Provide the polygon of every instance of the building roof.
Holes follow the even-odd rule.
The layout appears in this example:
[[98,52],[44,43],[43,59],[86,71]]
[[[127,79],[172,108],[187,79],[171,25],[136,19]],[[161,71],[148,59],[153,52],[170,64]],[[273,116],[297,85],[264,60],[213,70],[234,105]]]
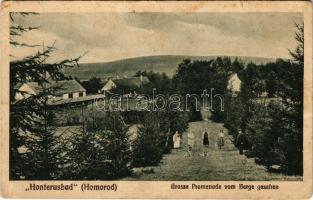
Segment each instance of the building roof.
[[68,93],[77,92],[86,92],[86,89],[79,83],[75,80],[68,80],[64,81],[59,81],[54,83],[54,85],[57,87],[56,91],[56,95],[64,94]]
[[[55,89],[54,93],[56,94],[54,95],[59,95],[76,92],[86,92],[85,88],[84,88],[75,80],[64,80],[62,81],[55,81],[51,82],[51,81],[45,85],[48,88],[53,88]],[[26,84],[37,94],[41,92],[42,92],[43,89],[41,85],[40,85],[36,82],[27,82],[29,83],[24,83]]]
[[49,105],[54,105],[54,106],[67,104],[74,103],[78,103],[92,101],[96,99],[102,99],[104,98],[103,94],[97,94],[93,95],[90,95],[82,97],[73,98],[63,99],[50,99],[48,102]]
[[118,89],[129,90],[133,90],[138,89],[144,84],[148,83],[149,81],[147,77],[143,76],[144,77],[134,77],[118,79],[112,80],[116,85]]

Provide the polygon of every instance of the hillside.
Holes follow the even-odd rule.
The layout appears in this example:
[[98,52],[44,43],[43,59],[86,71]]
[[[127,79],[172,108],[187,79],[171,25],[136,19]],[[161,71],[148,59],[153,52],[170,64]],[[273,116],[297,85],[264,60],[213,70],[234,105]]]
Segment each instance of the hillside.
[[[86,63],[80,64],[80,68],[69,68],[65,70],[65,73],[73,77],[77,77],[82,80],[88,79],[92,77],[98,77],[102,79],[112,76],[131,76],[135,74],[139,70],[145,70],[149,71],[152,70],[156,72],[164,72],[170,76],[172,76],[177,68],[179,63],[181,63],[183,59],[200,60],[208,60],[218,57],[216,56],[199,56],[167,55],[160,56],[147,56],[141,57],[131,58],[109,62],[97,63]],[[248,57],[237,57],[237,58],[246,63],[251,62],[258,64],[270,62],[276,60],[268,58]],[[230,57],[231,59],[235,59],[236,57]]]

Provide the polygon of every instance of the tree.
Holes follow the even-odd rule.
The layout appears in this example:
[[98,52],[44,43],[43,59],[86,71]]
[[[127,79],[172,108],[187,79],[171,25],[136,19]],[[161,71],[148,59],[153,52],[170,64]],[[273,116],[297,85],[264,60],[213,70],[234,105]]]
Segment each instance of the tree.
[[[48,84],[52,81],[56,81],[65,79],[65,75],[60,70],[65,67],[73,67],[78,65],[78,61],[80,57],[73,59],[69,59],[54,63],[47,63],[46,61],[55,49],[53,45],[45,47],[42,51],[38,51],[37,53],[18,60],[12,60],[10,63],[10,157],[10,179],[52,179],[55,171],[58,165],[56,155],[60,153],[59,149],[55,149],[54,146],[56,139],[52,132],[47,119],[51,110],[47,108],[48,95],[52,95],[55,88]],[[29,15],[34,15],[37,13],[10,13],[11,24],[10,27],[10,43],[13,48],[29,48],[38,47],[38,45],[27,44],[18,42],[17,37],[22,37],[23,33],[30,31],[34,29],[38,29],[38,27],[26,27],[15,23],[15,17],[19,16],[26,17]],[[37,82],[40,89],[39,95],[31,95],[30,97],[19,100],[14,99],[18,92],[18,86],[28,82]],[[26,149],[22,154],[21,149]]]
[[[242,119],[242,123],[246,129],[248,137],[252,145],[249,151],[251,155],[255,156],[260,163],[266,165],[269,169],[271,165],[280,165],[280,169],[291,174],[303,174],[303,92],[304,48],[304,34],[303,25],[296,25],[297,29],[295,36],[298,45],[295,51],[289,51],[293,59],[292,62],[279,60],[274,63],[267,63],[264,68],[248,69],[244,75],[244,93],[241,95],[244,101],[244,105],[248,106],[250,112],[244,112]],[[258,87],[254,87],[254,83],[259,79],[264,79],[267,85],[267,90],[272,89],[270,94],[276,98],[273,102],[262,105],[258,104],[259,99],[256,97],[259,92]],[[273,71],[270,73],[266,72]]]
[[142,127],[139,127],[139,132],[132,145],[132,164],[134,167],[138,167],[156,165],[159,163],[162,157],[163,152],[163,148],[160,148],[161,141],[160,138],[160,133],[161,135],[159,122],[156,115],[153,113],[148,113],[145,117],[142,123]]
[[279,139],[283,133],[279,126],[280,126],[278,120],[276,111],[272,105],[275,105],[272,103],[268,106],[260,104],[256,104],[254,108],[254,113],[248,121],[245,131],[248,140],[251,145],[248,154],[250,156],[256,157],[256,162],[265,165],[269,170],[272,165],[280,165],[283,159],[283,153],[279,146]]
[[245,107],[245,105],[244,105],[241,97],[240,96],[236,97],[232,97],[231,95],[227,95],[225,99],[225,112],[224,125],[228,130],[231,135],[233,135],[233,138],[236,139],[238,132],[239,129],[242,129],[244,115],[243,111]]
[[93,77],[87,81],[84,81],[81,83],[82,85],[86,90],[88,94],[94,94],[98,93],[98,92],[103,86],[102,80],[101,79],[96,77]]
[[129,166],[130,164],[130,146],[127,132],[127,128],[120,114],[118,113],[105,113],[97,117],[93,123],[89,122],[86,129],[79,132],[75,132],[71,138],[66,142],[70,144],[69,149],[64,156],[68,159],[62,167],[65,169],[59,175],[60,179],[83,180],[107,180],[120,178],[130,174]]
[[304,53],[304,25],[296,24],[297,30],[295,34],[295,38],[297,42],[298,46],[294,51],[290,51],[290,54],[293,59],[292,64],[290,69],[286,71],[286,76],[284,77],[282,87],[280,88],[279,95],[282,98],[281,115],[286,128],[283,129],[284,133],[282,140],[281,138],[282,147],[285,153],[285,159],[283,163],[283,167],[285,167],[288,172],[292,173],[303,174],[303,87]]
[[158,94],[159,93],[165,95],[171,94],[172,90],[172,84],[171,80],[165,73],[161,73],[150,71],[149,72],[145,71],[138,71],[135,73],[135,77],[138,77],[142,75],[147,77],[149,81],[147,84],[142,85],[138,92],[142,94],[150,95],[150,97],[153,93],[153,89],[155,88]]
[[159,111],[157,114],[158,120],[160,124],[160,140],[159,138],[160,144],[160,149],[163,150],[163,153],[169,153],[173,145],[172,137],[175,132],[177,131],[180,133],[184,133],[187,129],[188,127],[189,117],[187,112],[178,111],[174,111],[170,109],[168,109],[164,111]]
[[[222,58],[218,57],[218,58],[207,61],[198,60],[194,61],[188,60],[184,60],[179,65],[175,75],[173,77],[173,86],[178,93],[186,98],[186,95],[196,95],[199,97],[197,102],[193,97],[187,103],[190,110],[190,117],[192,121],[201,120],[200,108],[202,99],[201,95],[203,94],[204,90],[208,90],[208,94],[214,87],[214,93],[222,96],[226,94],[226,90],[228,81],[228,76],[230,73],[232,64],[230,59],[226,57]],[[212,114],[218,116],[220,114],[218,110],[220,103],[210,105],[217,111]]]

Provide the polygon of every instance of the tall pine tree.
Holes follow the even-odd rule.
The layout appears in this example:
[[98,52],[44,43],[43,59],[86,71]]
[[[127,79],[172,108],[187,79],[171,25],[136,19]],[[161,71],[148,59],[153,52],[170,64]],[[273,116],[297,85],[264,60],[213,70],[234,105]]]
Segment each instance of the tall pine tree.
[[279,96],[283,99],[282,114],[282,123],[285,124],[284,129],[284,135],[281,141],[281,144],[284,151],[286,159],[284,160],[283,164],[290,173],[294,173],[301,174],[303,173],[303,93],[304,59],[304,24],[296,24],[297,30],[295,34],[295,38],[297,43],[297,48],[293,51],[289,51],[293,59],[292,62],[291,69],[287,70],[283,81],[283,85],[280,89]]
[[[48,119],[51,113],[47,106],[48,96],[54,93],[52,92],[57,88],[51,87],[50,81],[54,81],[63,80],[66,76],[62,73],[61,69],[65,67],[73,67],[78,65],[79,58],[63,60],[55,63],[48,63],[47,60],[55,50],[54,45],[46,47],[34,54],[21,59],[14,59],[14,54],[10,63],[10,157],[10,179],[52,179],[57,166],[57,155],[61,153],[55,147],[56,139],[51,130]],[[10,45],[14,48],[38,48],[38,45],[24,43],[19,41],[23,39],[23,34],[38,28],[38,26],[30,27],[26,27],[20,24],[16,23],[16,17],[27,17],[30,15],[38,15],[35,13],[29,13],[22,12],[18,13],[10,13]],[[19,87],[28,82],[37,82],[39,89],[39,94],[33,95],[18,91]],[[26,97],[18,100],[15,98],[18,92]]]

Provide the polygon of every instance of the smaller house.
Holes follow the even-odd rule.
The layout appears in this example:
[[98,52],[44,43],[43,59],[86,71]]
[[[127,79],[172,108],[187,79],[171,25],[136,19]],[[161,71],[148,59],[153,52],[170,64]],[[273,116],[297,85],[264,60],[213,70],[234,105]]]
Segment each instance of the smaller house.
[[60,88],[56,88],[55,95],[64,98],[62,99],[72,98],[85,97],[86,95],[86,90],[78,81],[74,80],[68,80],[64,81],[60,81],[54,84]]
[[143,86],[141,85],[147,84],[149,81],[147,77],[142,75],[139,77],[134,77],[115,79],[111,79],[107,81],[107,82],[100,91],[103,92],[110,92],[113,90],[115,90],[119,92],[126,93],[135,92]]
[[[47,89],[53,89],[53,94],[50,98],[61,99],[68,99],[81,97],[85,97],[86,95],[86,90],[75,80],[65,80],[61,81],[52,81],[44,85]],[[16,93],[15,98],[17,100],[28,98],[28,97],[33,95],[37,95],[43,91],[43,86],[40,85],[36,82],[30,82],[17,86],[19,92]]]
[[116,83],[112,81],[114,80],[110,79],[109,79],[106,84],[102,87],[101,92],[106,91],[110,91],[117,87]]
[[239,78],[237,73],[235,73],[231,74],[228,78],[228,83],[227,88],[230,92],[234,94],[240,92],[241,88],[241,80]]

